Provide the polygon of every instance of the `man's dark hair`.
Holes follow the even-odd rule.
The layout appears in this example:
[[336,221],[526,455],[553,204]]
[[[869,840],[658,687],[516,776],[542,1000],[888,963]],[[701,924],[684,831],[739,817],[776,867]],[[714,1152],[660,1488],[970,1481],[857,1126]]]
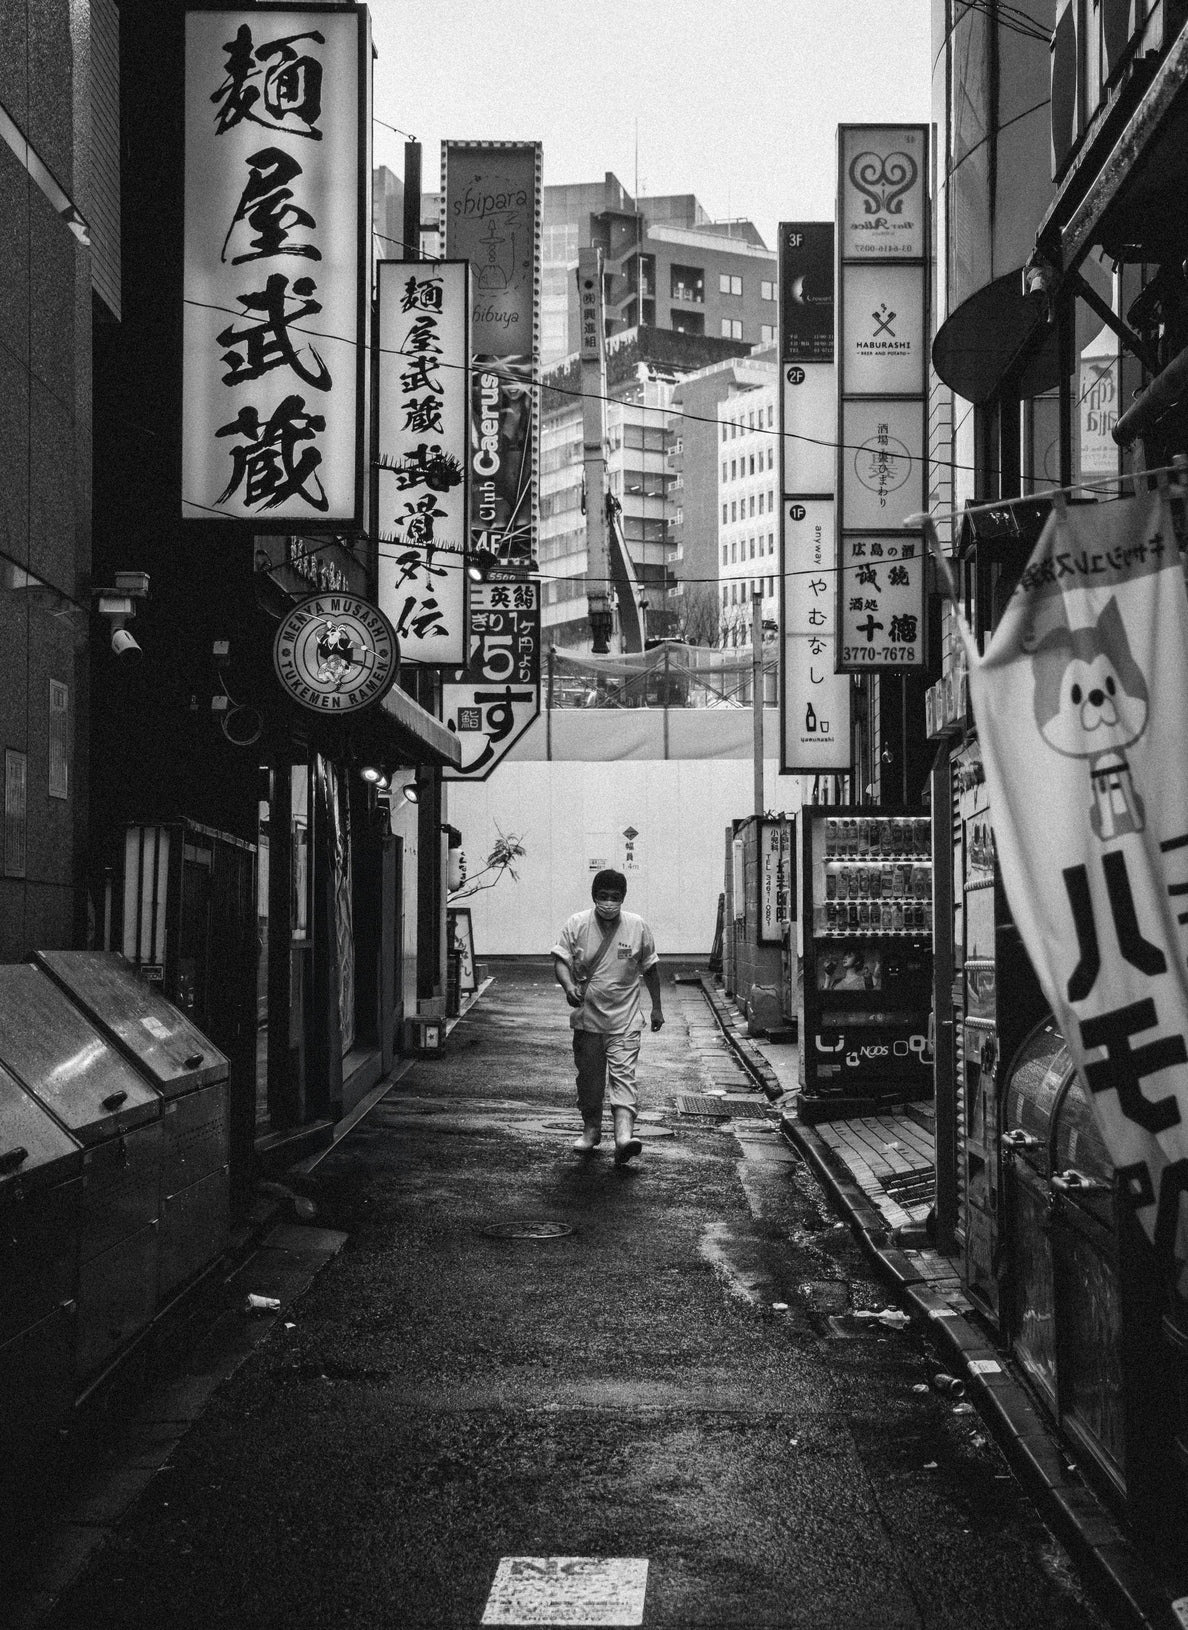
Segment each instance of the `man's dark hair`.
[[624,874],[616,870],[607,868],[599,871],[593,879],[591,891],[592,897],[604,892],[617,892],[621,897],[625,897],[627,890],[627,881]]

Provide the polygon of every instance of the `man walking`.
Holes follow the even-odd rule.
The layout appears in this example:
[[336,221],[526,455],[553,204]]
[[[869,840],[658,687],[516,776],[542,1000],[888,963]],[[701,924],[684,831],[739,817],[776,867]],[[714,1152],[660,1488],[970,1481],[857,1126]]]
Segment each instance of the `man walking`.
[[588,1156],[600,1142],[604,1097],[608,1097],[613,1111],[616,1165],[623,1165],[642,1152],[642,1144],[633,1131],[638,1102],[635,1079],[643,1022],[640,1000],[640,983],[647,987],[651,1000],[651,1028],[654,1033],[663,1027],[658,959],[650,927],[638,916],[622,909],[627,887],[625,875],[608,868],[597,873],[592,884],[593,907],[570,916],[552,950],[555,976],[571,1008],[578,1102],[584,1130],[574,1145],[575,1152]]

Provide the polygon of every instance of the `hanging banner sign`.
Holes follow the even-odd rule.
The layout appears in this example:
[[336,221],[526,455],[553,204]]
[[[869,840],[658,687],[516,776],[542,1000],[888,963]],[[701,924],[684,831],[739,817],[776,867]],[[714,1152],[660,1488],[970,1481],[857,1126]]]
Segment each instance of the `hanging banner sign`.
[[527,567],[536,555],[537,517],[539,323],[541,276],[542,151],[539,143],[443,141],[442,145],[441,230],[446,256],[470,263],[472,372],[470,513],[472,548],[489,550],[503,565]]
[[466,660],[465,562],[468,528],[467,471],[469,460],[468,339],[469,263],[381,261],[378,266],[378,426],[377,521],[380,538],[378,578],[380,607],[393,623],[406,661],[459,667]]
[[462,748],[461,766],[442,771],[446,780],[485,780],[540,713],[541,689],[540,679],[541,623],[538,583],[522,581],[472,584],[470,608],[471,650],[467,665],[454,680],[443,685],[443,719],[450,730],[456,733]]
[[837,453],[837,515],[839,667],[846,672],[924,668],[925,579],[921,538],[904,540],[900,518],[926,508],[927,257],[928,251],[927,130],[917,126],[839,126],[838,134],[840,432]]
[[362,4],[310,8],[271,6],[186,11],[182,434],[182,516],[250,520],[254,531],[292,530],[295,522],[331,527],[357,527],[362,518],[369,276],[370,176],[365,161],[369,141],[371,50],[367,10]]
[[354,713],[380,700],[393,685],[399,666],[399,645],[388,619],[371,603],[354,595],[312,595],[291,608],[278,626],[273,649],[275,671],[284,689],[303,706],[324,713]]
[[834,533],[837,423],[837,385],[834,361],[834,227],[829,221],[779,224],[779,309],[781,492],[781,768],[784,773],[847,773],[851,767],[851,680],[837,673],[837,577]]
[[1080,1072],[1125,1198],[1169,1265],[1175,1256],[1182,1294],[1188,1287],[1188,766],[1183,750],[1188,692],[1188,600],[1167,501],[1158,493],[1052,513],[982,659],[967,634],[970,690],[990,799],[990,813],[1008,901],[1031,961]]

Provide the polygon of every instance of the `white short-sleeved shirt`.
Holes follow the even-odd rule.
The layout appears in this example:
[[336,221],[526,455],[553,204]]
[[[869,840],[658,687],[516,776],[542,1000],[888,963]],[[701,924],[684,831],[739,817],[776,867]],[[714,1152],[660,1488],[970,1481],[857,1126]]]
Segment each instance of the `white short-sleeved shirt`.
[[[650,928],[639,916],[622,909],[613,931],[614,937],[587,988],[583,1005],[571,1012],[571,1028],[614,1035],[639,1030],[644,1026],[639,996],[643,973],[659,962]],[[593,907],[570,916],[550,954],[563,959],[580,985],[586,978],[585,970],[602,941],[604,928]]]

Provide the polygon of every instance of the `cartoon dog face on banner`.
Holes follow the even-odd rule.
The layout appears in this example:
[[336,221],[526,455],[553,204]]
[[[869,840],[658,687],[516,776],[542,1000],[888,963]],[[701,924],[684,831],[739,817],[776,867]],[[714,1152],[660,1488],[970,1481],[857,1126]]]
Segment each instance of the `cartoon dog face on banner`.
[[[1146,680],[1132,653],[1117,601],[1111,597],[1095,623],[1073,629],[1063,619],[1032,641],[1024,641],[1033,654],[1035,720],[1046,743],[1061,755],[1088,760],[1092,790],[1091,822],[1096,836],[1104,842],[1128,832],[1142,832],[1145,822],[1145,806],[1134,786],[1125,750],[1144,734],[1149,716],[1149,695]],[[1061,596],[1054,602],[1062,619],[1066,604]]]

